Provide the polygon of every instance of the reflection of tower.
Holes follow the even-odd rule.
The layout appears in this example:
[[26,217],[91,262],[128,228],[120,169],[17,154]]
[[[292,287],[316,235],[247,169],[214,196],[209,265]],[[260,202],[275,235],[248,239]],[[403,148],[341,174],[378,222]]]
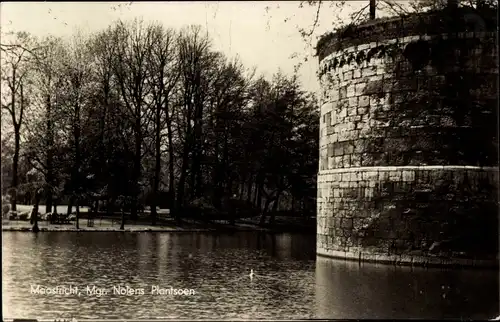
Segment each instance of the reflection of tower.
[[[493,271],[427,269],[421,268],[399,267],[377,264],[352,262],[321,257],[317,257],[316,268],[316,314],[317,318],[358,319],[372,318],[389,319],[426,318],[433,319],[454,318],[477,319],[489,318],[498,312],[499,304],[498,283],[499,279],[498,272]],[[484,294],[480,298],[475,294]]]

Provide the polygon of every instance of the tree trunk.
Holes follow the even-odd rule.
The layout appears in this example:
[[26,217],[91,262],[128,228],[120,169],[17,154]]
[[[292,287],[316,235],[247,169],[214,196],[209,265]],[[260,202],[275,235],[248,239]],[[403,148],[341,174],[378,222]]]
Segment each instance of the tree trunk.
[[178,221],[180,218],[180,210],[183,208],[184,204],[184,191],[185,187],[186,175],[188,159],[187,149],[184,150],[186,150],[183,155],[183,159],[181,169],[180,177],[178,182],[177,191],[177,200],[175,208],[175,217]]
[[16,81],[16,68],[13,68],[12,75],[11,108],[11,112],[12,120],[14,127],[15,142],[15,146],[13,162],[13,173],[11,189],[11,210],[16,212],[17,208],[17,196],[18,174],[19,146],[20,142],[20,125],[21,119],[18,124],[15,115],[16,91],[15,87],[17,86]]
[[213,189],[212,196],[212,202],[215,207],[219,208],[221,204],[220,202],[222,193],[221,192],[221,181],[219,155],[219,137],[218,133],[219,121],[217,118],[216,123],[216,134],[214,140],[214,161],[212,177],[212,185]]
[[370,20],[371,20],[375,19],[376,15],[376,0],[370,0],[369,4],[369,8]]
[[12,183],[11,206],[11,210],[16,212],[17,208],[17,199],[18,177],[18,166],[19,162],[20,140],[20,131],[19,126],[14,126],[15,132],[14,134],[15,138],[15,145],[13,161],[13,172]]
[[69,216],[71,214],[74,202],[74,197],[75,196],[71,195],[69,201],[69,203],[67,209],[67,216]]
[[256,206],[259,212],[262,210],[262,186],[258,186],[257,188],[256,199]]
[[77,199],[76,202],[76,229],[79,229],[80,210],[79,199]]
[[447,6],[450,8],[455,9],[453,8],[458,8],[459,0],[447,0]]
[[47,186],[46,201],[46,207],[45,212],[47,213],[51,213],[53,204],[52,191],[51,187],[49,186]]
[[194,126],[194,152],[192,157],[193,161],[192,174],[192,179],[193,187],[192,185],[193,193],[194,197],[197,198],[201,197],[202,193],[203,180],[201,170],[201,164],[203,141],[203,104],[199,102],[200,100],[200,95],[199,91],[200,85],[200,75],[198,70],[195,79],[195,85],[197,89],[197,101],[195,105]]
[[38,212],[40,199],[41,195],[39,191],[38,190],[35,194],[35,202],[33,210],[34,216],[34,218],[32,213],[33,222],[34,220],[33,224],[32,231],[36,233],[39,232],[38,221]]
[[125,222],[125,213],[123,209],[121,211],[121,223],[120,230],[124,230]]
[[260,226],[264,225],[266,216],[267,214],[267,210],[269,206],[273,199],[271,198],[266,198],[266,202],[262,211],[261,217],[259,223]]
[[46,151],[47,155],[46,160],[47,169],[46,182],[46,187],[45,191],[46,195],[46,213],[52,213],[52,208],[53,196],[52,185],[54,180],[53,165],[53,142],[54,144],[52,117],[51,103],[51,99],[50,95],[47,95],[46,100],[46,113],[47,121],[46,119],[47,132],[46,143],[47,141]]
[[155,226],[157,217],[157,209],[156,209],[159,197],[158,196],[159,185],[160,181],[161,169],[161,135],[160,137],[161,131],[161,106],[157,106],[155,116],[155,168],[153,182],[153,195],[152,199],[151,206],[152,225]]
[[184,205],[184,200],[186,177],[186,172],[188,167],[189,157],[189,151],[191,146],[192,146],[191,142],[192,138],[191,139],[190,123],[189,125],[190,120],[188,118],[187,123],[187,127],[185,143],[183,149],[182,162],[179,180],[177,188],[177,199],[175,216],[178,221],[180,219],[179,215],[180,209],[182,209]]
[[247,195],[246,200],[250,202],[251,202],[252,198],[253,182],[253,178],[251,174],[249,176],[247,190]]
[[175,172],[174,163],[175,159],[173,143],[172,127],[170,117],[169,117],[168,108],[165,113],[166,117],[167,129],[168,149],[169,157],[169,191],[170,197],[172,202],[170,212],[175,212],[176,199],[175,186]]
[[138,213],[138,202],[140,190],[139,183],[141,176],[141,159],[142,148],[141,150],[142,136],[141,127],[139,118],[137,118],[135,132],[135,144],[134,167],[134,189],[131,208],[131,218],[136,221]]
[[275,223],[275,216],[278,209],[279,201],[279,199],[281,195],[282,191],[279,191],[276,196],[274,200],[273,208],[270,216],[269,223],[270,225],[274,225]]

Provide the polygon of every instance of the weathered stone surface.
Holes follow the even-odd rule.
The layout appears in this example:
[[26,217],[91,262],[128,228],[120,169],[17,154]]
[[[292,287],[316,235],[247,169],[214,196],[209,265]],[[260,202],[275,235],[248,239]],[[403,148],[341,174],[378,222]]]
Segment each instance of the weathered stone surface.
[[[454,52],[446,60],[438,57],[419,65],[418,61],[403,57],[390,60],[377,57],[369,61],[355,62],[333,69],[328,73],[341,82],[333,84],[331,97],[335,97],[335,103],[322,105],[320,172],[318,176],[318,195],[329,198],[318,198],[318,254],[365,260],[428,265],[445,264],[489,263],[498,256],[498,131],[497,84],[498,72],[496,47],[489,45],[496,40],[496,32],[485,32],[478,34],[450,34],[440,38],[435,35],[420,37],[408,31],[409,36],[397,40],[406,47],[419,39],[426,39],[431,47],[442,46],[438,53]],[[320,51],[321,66],[327,64],[329,59],[343,55],[331,49],[337,46],[357,54],[364,46],[368,49],[395,43],[396,39],[387,38],[382,41],[352,47],[324,42]],[[461,51],[462,45],[468,47],[467,54]]]

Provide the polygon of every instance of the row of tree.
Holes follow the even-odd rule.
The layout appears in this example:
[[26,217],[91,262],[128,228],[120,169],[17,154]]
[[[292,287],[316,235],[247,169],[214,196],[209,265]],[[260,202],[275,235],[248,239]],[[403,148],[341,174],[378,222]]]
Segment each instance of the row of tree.
[[48,213],[56,204],[67,203],[72,208],[104,201],[109,212],[125,207],[134,219],[145,204],[151,206],[153,225],[157,219],[156,206],[171,208],[177,218],[181,217],[185,208],[201,200],[219,210],[235,199],[259,211],[263,222],[268,208],[314,212],[318,148],[318,133],[319,119],[316,100],[312,94],[304,92],[296,78],[277,73],[271,80],[256,76],[236,59],[230,59],[213,48],[209,37],[200,27],[192,26],[178,31],[165,28],[160,24],[136,20],[128,22],[116,22],[105,30],[92,34],[75,33],[69,40],[52,37],[38,39],[24,32],[11,35],[9,43],[2,43],[2,179],[9,178],[3,185],[10,196],[12,209],[16,211],[16,203],[30,203],[40,190]]

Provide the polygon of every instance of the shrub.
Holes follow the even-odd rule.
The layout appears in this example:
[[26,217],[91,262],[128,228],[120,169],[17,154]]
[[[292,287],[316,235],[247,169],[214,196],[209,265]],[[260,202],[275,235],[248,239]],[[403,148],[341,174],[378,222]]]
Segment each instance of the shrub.
[[4,216],[8,214],[10,210],[10,205],[6,204],[3,204],[2,202],[2,216]]
[[6,216],[9,212],[10,210],[10,206],[8,197],[4,196],[2,196],[2,217]]

